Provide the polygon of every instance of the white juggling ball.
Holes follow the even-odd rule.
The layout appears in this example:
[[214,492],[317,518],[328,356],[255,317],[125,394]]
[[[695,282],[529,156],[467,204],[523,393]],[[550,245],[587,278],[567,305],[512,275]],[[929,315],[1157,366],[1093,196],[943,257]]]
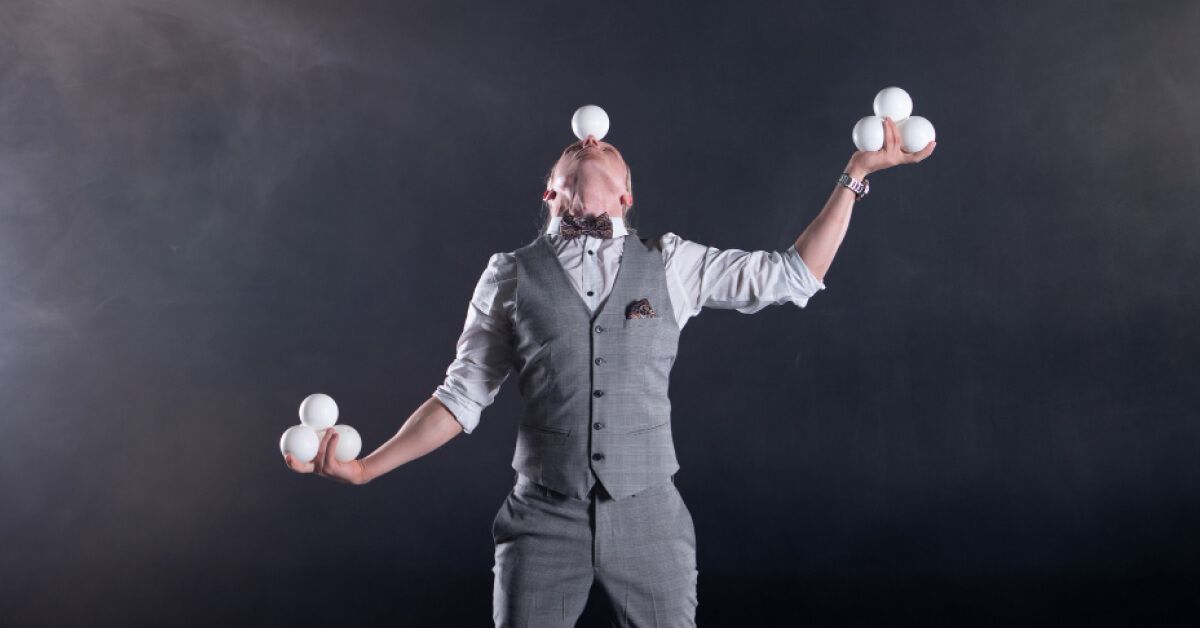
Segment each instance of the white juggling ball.
[[585,139],[590,135],[595,136],[597,140],[603,139],[609,130],[610,123],[608,115],[601,107],[593,105],[585,105],[576,110],[571,121],[573,133],[581,140]]
[[302,423],[314,430],[321,430],[331,427],[336,423],[338,416],[338,408],[336,403],[330,396],[320,393],[315,393],[304,399],[299,409],[299,415]]
[[890,117],[892,121],[898,123],[906,119],[912,114],[913,106],[913,101],[906,91],[898,87],[887,87],[877,93],[873,103],[874,115],[881,117]]
[[339,424],[332,427],[332,430],[336,431],[338,435],[338,440],[335,451],[336,458],[340,461],[349,461],[357,458],[361,450],[362,442],[358,431],[349,425]]
[[936,139],[935,130],[931,122],[922,116],[911,116],[897,125],[901,137],[902,147],[905,152],[913,153],[922,150],[931,141]]
[[319,450],[319,439],[316,432],[308,426],[302,424],[291,427],[283,434],[280,441],[280,448],[283,455],[290,454],[301,462],[312,462]]
[[853,128],[852,139],[856,147],[862,151],[878,151],[883,147],[885,134],[883,117],[875,116],[867,116],[860,119]]

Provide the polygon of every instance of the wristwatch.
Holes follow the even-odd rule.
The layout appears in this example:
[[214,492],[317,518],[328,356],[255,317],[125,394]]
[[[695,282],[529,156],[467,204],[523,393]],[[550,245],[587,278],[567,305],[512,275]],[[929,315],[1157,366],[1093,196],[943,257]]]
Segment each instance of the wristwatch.
[[865,178],[861,181],[854,179],[847,173],[843,172],[838,179],[837,183],[848,188],[854,192],[856,196],[856,200],[860,200],[868,194],[870,190],[870,186],[869,181]]

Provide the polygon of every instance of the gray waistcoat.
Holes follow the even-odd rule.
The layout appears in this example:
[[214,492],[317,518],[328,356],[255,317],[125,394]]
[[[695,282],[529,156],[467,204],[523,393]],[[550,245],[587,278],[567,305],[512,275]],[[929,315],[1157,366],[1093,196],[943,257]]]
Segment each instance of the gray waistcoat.
[[[571,283],[546,235],[515,251],[517,278],[513,326],[519,372],[519,386],[524,402],[513,465],[516,471],[560,493],[582,499],[597,480],[617,500],[669,479],[678,468],[670,427],[669,375],[675,359],[680,331],[670,303],[661,251],[629,229],[614,287],[594,316]],[[626,320],[626,306],[645,297],[658,317]]]

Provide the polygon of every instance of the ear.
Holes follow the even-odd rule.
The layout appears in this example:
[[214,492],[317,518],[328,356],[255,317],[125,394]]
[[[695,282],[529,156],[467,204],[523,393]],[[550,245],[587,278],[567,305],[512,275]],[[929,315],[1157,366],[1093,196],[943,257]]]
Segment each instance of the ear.
[[557,197],[557,192],[551,189],[547,189],[543,194],[542,201],[551,201]]
[[632,195],[628,193],[623,193],[619,198],[619,203],[624,207],[631,207],[633,203],[633,199]]

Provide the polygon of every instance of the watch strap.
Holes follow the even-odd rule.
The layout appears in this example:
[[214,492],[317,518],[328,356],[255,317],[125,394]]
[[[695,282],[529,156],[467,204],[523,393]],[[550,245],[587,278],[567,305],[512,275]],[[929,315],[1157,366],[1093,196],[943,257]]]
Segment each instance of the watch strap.
[[868,194],[870,190],[870,186],[869,181],[865,178],[860,181],[855,179],[847,173],[843,172],[838,179],[837,183],[849,189],[856,194],[856,200],[860,200]]

